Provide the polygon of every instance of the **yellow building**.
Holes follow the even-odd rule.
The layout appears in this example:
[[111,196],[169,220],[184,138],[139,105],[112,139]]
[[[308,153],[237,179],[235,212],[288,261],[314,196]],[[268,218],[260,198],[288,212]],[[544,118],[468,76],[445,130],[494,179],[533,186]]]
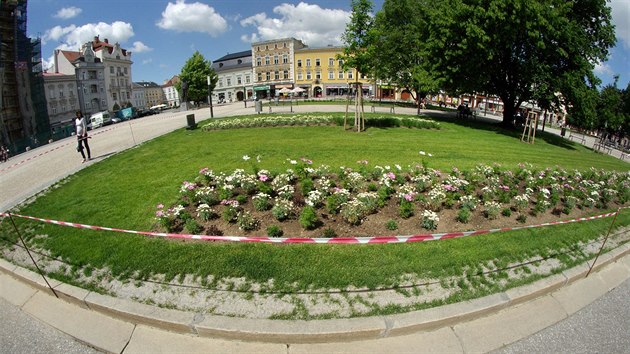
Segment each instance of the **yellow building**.
[[[295,50],[294,55],[295,86],[304,89],[304,95],[308,97],[321,97],[332,98],[347,95],[350,84],[357,81],[357,74],[355,70],[343,70],[342,65],[344,63],[336,58],[338,54],[342,54],[344,48],[330,46],[321,48],[309,48],[307,47]],[[363,84],[364,95],[372,95],[372,84],[364,77],[358,78]]]

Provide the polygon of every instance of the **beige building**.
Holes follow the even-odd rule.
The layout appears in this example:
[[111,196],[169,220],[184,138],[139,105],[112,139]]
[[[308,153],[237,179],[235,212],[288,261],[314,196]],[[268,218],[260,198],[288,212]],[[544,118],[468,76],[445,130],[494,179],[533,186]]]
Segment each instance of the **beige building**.
[[292,88],[295,81],[294,68],[294,61],[296,51],[307,46],[303,42],[294,38],[285,38],[281,39],[252,43],[253,88],[257,98],[267,98],[274,97],[279,95],[278,91],[283,88]]
[[164,92],[161,86],[154,82],[140,81],[142,82],[136,82],[136,84],[140,85],[144,90],[146,102],[146,106],[149,108],[156,105],[165,104],[166,102],[164,95]]
[[122,108],[128,103],[132,102],[132,81],[131,66],[133,63],[131,60],[131,52],[121,48],[119,43],[110,44],[107,38],[102,42],[97,35],[92,42],[92,47],[96,56],[103,62],[105,69],[104,73],[105,77],[105,88],[107,95],[108,110],[113,111],[114,106],[117,105]]
[[75,112],[80,109],[79,98],[77,92],[76,79],[75,75],[67,75],[59,73],[43,73],[44,80],[45,94],[50,124],[52,130],[63,129],[67,126],[73,124],[75,116]]
[[358,81],[362,82],[364,94],[367,95],[372,91],[372,84],[364,77],[357,77],[357,73],[354,69],[344,70],[342,60],[337,59],[337,55],[343,54],[343,48],[330,46],[321,48],[302,48],[295,51],[295,62],[294,66],[295,76],[295,85],[305,90],[304,95],[311,97],[323,97],[332,98],[347,95],[353,83]]

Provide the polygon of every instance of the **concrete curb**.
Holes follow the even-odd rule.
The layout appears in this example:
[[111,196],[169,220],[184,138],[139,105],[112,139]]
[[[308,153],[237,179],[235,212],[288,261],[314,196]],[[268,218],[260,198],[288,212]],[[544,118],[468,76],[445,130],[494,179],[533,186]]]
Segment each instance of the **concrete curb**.
[[[125,323],[136,325],[144,325],[172,332],[200,337],[273,343],[318,343],[356,341],[401,336],[422,331],[431,331],[446,327],[453,327],[460,338],[468,336],[465,323],[502,313],[506,309],[516,309],[530,302],[539,302],[541,306],[553,308],[550,321],[557,322],[587,305],[630,277],[630,244],[624,244],[600,257],[589,277],[584,279],[590,265],[584,264],[527,285],[477,299],[404,314],[374,317],[329,320],[295,321],[248,319],[212,315],[206,316],[190,312],[160,308],[100,294],[53,280],[48,281],[63,302],[77,306],[86,311],[104,315]],[[39,293],[53,295],[39,274],[0,259],[0,285],[7,289],[4,285],[11,278],[17,279],[23,286],[12,286],[17,295],[12,296],[4,289],[1,295],[17,306],[28,306],[31,299],[40,297]],[[521,330],[527,333],[529,327]]]

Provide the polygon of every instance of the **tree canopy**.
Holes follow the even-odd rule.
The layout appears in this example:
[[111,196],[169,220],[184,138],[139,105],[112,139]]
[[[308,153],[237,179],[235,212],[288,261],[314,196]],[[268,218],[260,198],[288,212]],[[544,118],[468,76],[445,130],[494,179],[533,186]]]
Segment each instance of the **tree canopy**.
[[[610,9],[604,0],[445,0],[425,9],[430,12],[426,42],[427,54],[430,58],[432,73],[442,79],[443,88],[456,92],[483,92],[499,96],[504,104],[503,124],[509,124],[516,109],[525,101],[540,101],[544,105],[552,105],[556,92],[561,92],[566,99],[575,100],[587,91],[589,84],[588,76],[593,70],[595,63],[605,61],[609,50],[615,43],[614,27],[611,23]],[[568,105],[579,107],[580,102],[568,101]]]
[[195,102],[205,101],[208,96],[208,84],[207,77],[210,76],[211,80],[210,91],[213,91],[218,80],[218,76],[215,71],[211,66],[211,62],[207,60],[197,51],[190,57],[182,68],[179,76],[180,81],[175,84],[175,86],[183,100],[182,82],[186,82],[187,86],[187,100]]

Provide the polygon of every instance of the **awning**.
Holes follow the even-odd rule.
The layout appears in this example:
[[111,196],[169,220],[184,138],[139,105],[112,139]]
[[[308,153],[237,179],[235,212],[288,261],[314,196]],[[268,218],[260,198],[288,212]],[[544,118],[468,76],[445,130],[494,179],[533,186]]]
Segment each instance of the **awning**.
[[270,90],[270,86],[268,85],[264,85],[260,86],[255,86],[253,87],[254,91],[263,91]]

